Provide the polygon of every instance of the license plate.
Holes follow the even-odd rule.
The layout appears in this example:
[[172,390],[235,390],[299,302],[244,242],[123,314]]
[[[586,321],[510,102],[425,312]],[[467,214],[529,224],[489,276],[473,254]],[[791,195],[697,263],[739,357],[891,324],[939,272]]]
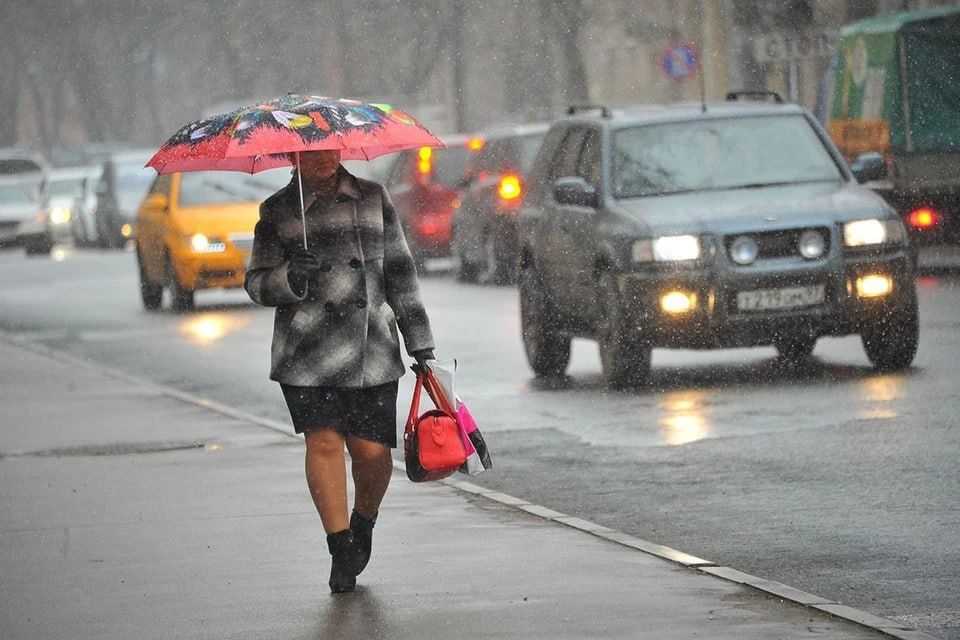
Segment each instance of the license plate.
[[826,290],[825,285],[812,285],[806,286],[739,292],[737,296],[737,307],[739,311],[760,311],[794,309],[819,305],[825,302],[826,296]]

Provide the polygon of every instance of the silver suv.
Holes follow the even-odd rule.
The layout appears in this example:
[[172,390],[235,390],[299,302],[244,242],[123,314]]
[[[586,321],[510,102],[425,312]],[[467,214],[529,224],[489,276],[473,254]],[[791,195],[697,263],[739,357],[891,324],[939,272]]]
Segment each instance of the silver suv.
[[911,248],[901,219],[879,196],[861,187],[825,133],[808,112],[796,105],[743,102],[733,93],[727,103],[641,108],[618,113],[606,109],[574,110],[550,129],[528,181],[527,199],[521,213],[520,286],[523,338],[529,363],[537,375],[557,375],[566,370],[573,336],[598,340],[604,372],[612,387],[635,386],[647,378],[653,348],[714,348],[774,345],[784,360],[797,361],[809,357],[819,336],[860,334],[869,360],[880,370],[909,367],[917,351],[919,327]]

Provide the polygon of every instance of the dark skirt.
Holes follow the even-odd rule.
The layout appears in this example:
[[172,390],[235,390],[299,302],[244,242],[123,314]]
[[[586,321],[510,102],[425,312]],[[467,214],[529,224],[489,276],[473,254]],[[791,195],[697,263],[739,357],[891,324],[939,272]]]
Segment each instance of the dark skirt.
[[298,433],[317,428],[332,428],[344,435],[351,435],[387,445],[392,448],[397,448],[397,409],[398,381],[367,388],[305,387],[280,384],[292,419],[294,430]]

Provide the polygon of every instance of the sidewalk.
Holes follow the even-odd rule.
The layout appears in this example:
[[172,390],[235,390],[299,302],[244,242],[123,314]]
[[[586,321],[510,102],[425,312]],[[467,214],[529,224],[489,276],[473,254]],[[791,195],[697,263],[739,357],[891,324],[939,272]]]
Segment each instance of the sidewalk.
[[91,368],[71,366],[0,339],[0,596],[0,638],[67,638],[303,638],[712,638],[884,638],[882,634],[736,584],[440,484],[414,485],[396,472],[376,530],[373,559],[353,595],[331,597],[326,586],[329,563],[322,531],[302,479],[301,440],[165,396],[149,386],[119,381]]

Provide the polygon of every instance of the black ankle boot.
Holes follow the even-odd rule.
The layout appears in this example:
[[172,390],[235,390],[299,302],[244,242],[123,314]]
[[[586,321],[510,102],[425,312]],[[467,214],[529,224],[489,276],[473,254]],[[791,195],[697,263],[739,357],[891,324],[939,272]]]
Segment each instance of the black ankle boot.
[[350,529],[349,529],[327,535],[327,543],[332,559],[332,563],[329,584],[332,593],[344,593],[354,591],[356,583],[357,552],[352,533]]
[[371,556],[372,546],[372,534],[374,526],[376,522],[376,515],[371,518],[364,517],[355,510],[351,514],[350,526],[357,551],[357,563],[356,567],[358,576],[364,570]]

